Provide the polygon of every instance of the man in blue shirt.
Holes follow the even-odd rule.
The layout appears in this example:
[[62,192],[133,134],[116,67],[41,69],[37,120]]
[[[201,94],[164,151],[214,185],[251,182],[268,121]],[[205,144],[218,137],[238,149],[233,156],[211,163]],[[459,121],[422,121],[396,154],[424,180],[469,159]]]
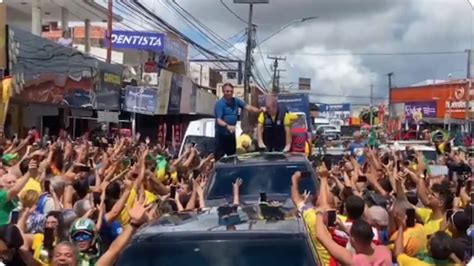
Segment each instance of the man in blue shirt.
[[222,87],[223,97],[216,102],[215,107],[215,116],[216,120],[215,125],[216,153],[216,159],[218,159],[225,155],[229,156],[236,154],[236,146],[235,127],[238,121],[239,109],[244,109],[250,112],[258,113],[262,110],[247,104],[241,100],[233,97],[234,90],[233,85],[229,83],[225,83]]

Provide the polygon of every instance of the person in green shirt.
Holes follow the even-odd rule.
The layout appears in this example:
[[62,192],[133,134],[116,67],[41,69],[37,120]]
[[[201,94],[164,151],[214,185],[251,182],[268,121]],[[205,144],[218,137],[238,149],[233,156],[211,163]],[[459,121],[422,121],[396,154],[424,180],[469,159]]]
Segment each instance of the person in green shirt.
[[37,173],[38,164],[35,160],[31,160],[28,167],[28,171],[22,177],[18,179],[14,174],[8,173],[4,175],[0,178],[0,182],[2,187],[0,190],[0,225],[8,224],[10,218],[10,214],[17,206],[17,196],[21,191],[28,181],[30,176],[35,173]]

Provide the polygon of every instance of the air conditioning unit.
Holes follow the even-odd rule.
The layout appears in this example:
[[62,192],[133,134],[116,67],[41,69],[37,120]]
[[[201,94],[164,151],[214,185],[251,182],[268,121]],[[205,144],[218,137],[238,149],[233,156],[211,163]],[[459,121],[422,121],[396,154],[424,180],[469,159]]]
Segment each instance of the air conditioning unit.
[[142,78],[142,83],[145,85],[158,85],[158,73],[143,73]]

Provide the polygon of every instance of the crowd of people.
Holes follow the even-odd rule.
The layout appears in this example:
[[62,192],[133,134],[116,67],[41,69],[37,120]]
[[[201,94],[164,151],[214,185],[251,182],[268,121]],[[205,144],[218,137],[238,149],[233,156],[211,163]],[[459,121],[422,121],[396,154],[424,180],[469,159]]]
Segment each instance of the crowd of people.
[[358,162],[355,155],[346,155],[342,161],[333,165],[327,165],[323,162],[318,168],[320,187],[317,197],[308,197],[308,194],[300,195],[298,188],[298,184],[302,177],[299,171],[292,176],[292,199],[302,216],[308,229],[312,243],[321,265],[392,265],[396,263],[401,266],[408,265],[466,265],[472,261],[472,239],[474,235],[472,229],[472,170],[474,159],[468,159],[465,153],[452,151],[440,154],[436,162],[428,162],[421,153],[409,148],[402,152],[385,152],[365,146],[363,154],[364,163]]
[[[99,135],[96,139],[89,139],[85,136],[74,140],[64,136],[56,138],[39,138],[33,130],[25,139],[2,139],[0,178],[0,261],[5,265],[113,265],[121,251],[126,247],[133,235],[142,225],[153,222],[167,213],[193,210],[204,207],[203,188],[205,177],[212,167],[214,157],[199,158],[196,150],[190,147],[181,157],[175,158],[168,150],[157,145],[151,145],[148,138],[141,142],[126,137],[111,139]],[[199,177],[191,178],[198,173]]]
[[[204,189],[215,162],[221,156],[234,154],[239,144],[235,137],[238,108],[261,114],[258,120],[256,147],[273,150],[306,152],[307,141],[295,142],[288,136],[291,117],[281,112],[271,97],[266,101],[265,108],[260,109],[235,100],[232,86],[224,86],[224,98],[216,104],[216,130],[217,154],[201,157],[198,150],[190,144],[180,157],[147,138],[115,137],[104,133],[72,139],[65,134],[57,136],[40,136],[34,129],[24,138],[1,138],[0,195],[0,262],[6,265],[81,265],[113,265],[137,231],[143,226],[180,212],[196,212],[205,208]],[[456,151],[445,145],[440,148],[437,161],[427,161],[422,154],[408,147],[405,151],[386,151],[367,145],[368,140],[357,133],[347,148],[347,153],[340,162],[327,163],[323,158],[316,158],[314,162],[319,187],[316,195],[300,194],[299,182],[308,176],[296,171],[291,178],[291,198],[305,223],[311,243],[320,265],[427,265],[467,264],[472,258],[472,169],[474,160],[461,151]],[[243,180],[235,176],[233,204],[239,205],[239,187]]]

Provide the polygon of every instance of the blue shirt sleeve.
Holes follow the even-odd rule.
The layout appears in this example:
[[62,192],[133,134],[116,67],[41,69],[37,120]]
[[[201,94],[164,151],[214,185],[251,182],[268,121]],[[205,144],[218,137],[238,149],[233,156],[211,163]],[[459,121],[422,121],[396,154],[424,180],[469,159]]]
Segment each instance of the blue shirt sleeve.
[[219,102],[216,102],[215,107],[215,118],[218,118],[223,119],[224,113],[224,109],[221,101],[217,101]]
[[236,101],[238,107],[242,109],[245,109],[247,105],[245,102],[238,98],[235,98],[235,102]]

